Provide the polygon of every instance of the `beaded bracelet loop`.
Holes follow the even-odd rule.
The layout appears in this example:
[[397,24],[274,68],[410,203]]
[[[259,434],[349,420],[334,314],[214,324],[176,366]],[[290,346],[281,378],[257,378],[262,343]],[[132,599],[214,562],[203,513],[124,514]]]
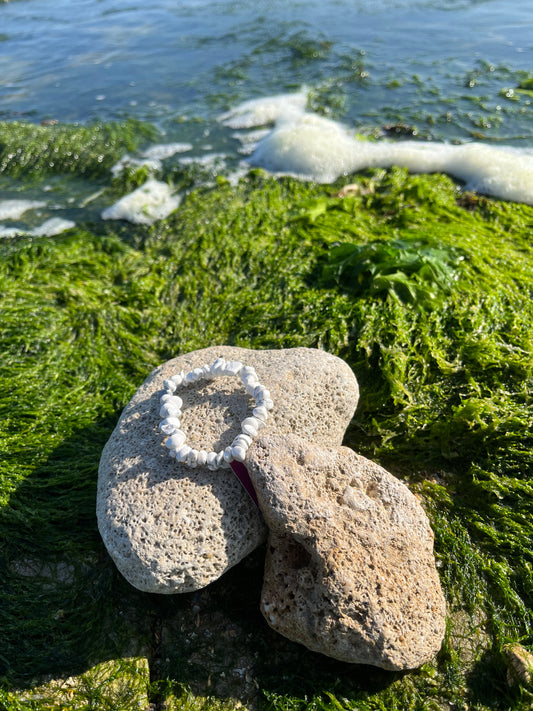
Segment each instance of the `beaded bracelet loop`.
[[[164,418],[159,425],[160,430],[168,437],[164,443],[170,451],[170,456],[191,468],[207,465],[210,470],[229,468],[232,461],[244,462],[249,447],[261,428],[265,427],[268,417],[268,413],[274,405],[269,392],[259,381],[255,369],[238,361],[227,361],[223,358],[217,358],[213,364],[195,368],[186,374],[182,371],[164,381],[165,392],[161,397],[160,416]],[[186,433],[180,430],[183,400],[175,393],[179,386],[184,387],[201,379],[213,379],[222,376],[238,376],[244,387],[245,392],[253,397],[255,405],[251,416],[245,418],[241,424],[241,432],[236,436],[231,445],[217,452],[193,449],[186,444]]]

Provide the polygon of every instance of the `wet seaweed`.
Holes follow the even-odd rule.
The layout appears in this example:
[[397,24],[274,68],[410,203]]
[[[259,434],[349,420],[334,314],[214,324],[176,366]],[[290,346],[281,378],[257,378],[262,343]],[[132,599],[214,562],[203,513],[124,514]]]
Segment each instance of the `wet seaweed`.
[[[435,708],[522,709],[528,701],[528,689],[507,685],[503,644],[516,640],[529,649],[533,643],[532,431],[533,249],[530,238],[533,208],[466,194],[446,176],[409,176],[405,170],[374,170],[350,179],[353,190],[341,192],[346,180],[329,187],[271,178],[255,170],[235,187],[222,180],[212,189],[192,190],[174,215],[151,227],[86,225],[56,238],[24,238],[0,244],[0,289],[3,294],[0,375],[0,432],[3,454],[0,466],[0,631],[0,701],[8,710],[36,707],[28,694],[52,677],[79,676],[106,660],[145,656],[157,674],[147,685],[150,700],[168,708],[223,708],[234,699],[268,709],[430,709]],[[435,552],[450,612],[445,646],[434,662],[408,675],[395,675],[327,660],[277,636],[262,622],[256,605],[261,578],[261,551],[202,592],[166,598],[136,592],[120,578],[106,554],[95,526],[95,489],[99,454],[122,408],[153,367],[171,356],[220,342],[254,348],[321,347],[344,358],[358,375],[362,399],[344,442],[387,465],[421,497],[435,532]],[[429,309],[392,287],[373,289],[375,278],[401,266],[412,286],[438,285],[438,298]],[[350,279],[321,280],[325,264],[338,275],[338,243],[351,244]],[[430,261],[430,281],[420,276],[421,264],[407,270],[401,252],[415,247]],[[360,288],[349,288],[359,257],[367,260]],[[72,703],[87,704],[87,694],[74,690]],[[157,647],[153,645],[154,628],[162,631]],[[386,261],[374,257],[384,245]],[[92,708],[106,708],[95,696]],[[106,677],[113,684],[115,666]]]
[[13,178],[39,176],[45,174],[72,173],[89,177],[105,177],[114,163],[128,151],[133,151],[139,143],[155,136],[157,131],[150,125],[131,119],[121,123],[94,123],[90,125],[60,124],[42,125],[20,122],[0,122],[0,174],[6,174]]

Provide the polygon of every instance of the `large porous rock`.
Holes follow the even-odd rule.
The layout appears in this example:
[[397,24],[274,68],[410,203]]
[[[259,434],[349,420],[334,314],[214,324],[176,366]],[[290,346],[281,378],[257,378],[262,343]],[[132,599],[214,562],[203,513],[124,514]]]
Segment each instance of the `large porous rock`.
[[358,455],[347,447],[333,447],[312,443],[294,435],[278,436],[271,434],[256,440],[249,450],[247,466],[257,494],[261,510],[270,530],[261,603],[262,612],[270,626],[293,641],[342,661],[369,664],[392,670],[416,668],[433,657],[441,647],[445,626],[445,604],[433,555],[433,534],[426,516],[419,502],[406,486],[377,464]]
[[[269,389],[274,405],[263,432],[282,434],[294,432],[323,444],[339,445],[359,399],[357,382],[350,368],[338,358],[319,350],[305,348],[258,351],[222,346],[197,351],[172,359],[152,372],[127,406],[103,451],[99,469],[97,505],[98,526],[107,549],[120,571],[132,585],[144,591],[166,593],[194,591],[213,581],[257,547],[266,537],[265,524],[258,510],[231,470],[210,471],[206,466],[192,469],[171,459],[158,426],[163,381],[174,374],[214,362],[218,356],[254,367],[261,383]],[[220,377],[213,380],[202,380],[178,391],[183,400],[181,427],[187,434],[187,443],[199,449],[219,450],[232,443],[253,404],[238,378]]]

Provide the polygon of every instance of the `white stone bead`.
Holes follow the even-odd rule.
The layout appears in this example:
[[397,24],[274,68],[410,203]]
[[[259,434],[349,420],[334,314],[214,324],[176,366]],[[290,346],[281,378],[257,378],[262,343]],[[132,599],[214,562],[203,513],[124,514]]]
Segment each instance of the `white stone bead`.
[[258,426],[259,420],[253,417],[249,417],[244,419],[241,426],[243,433],[248,435],[253,438],[253,437],[257,436],[258,432]]
[[160,417],[164,418],[169,417],[178,417],[181,413],[180,409],[172,404],[167,402],[162,405],[159,412]]
[[213,451],[212,451],[207,454],[207,465],[210,470],[216,470],[217,468],[216,460],[217,458],[217,453]]
[[241,380],[242,380],[244,387],[253,383],[254,387],[259,384],[259,382],[256,374],[254,373],[249,373],[242,376]]
[[187,466],[191,467],[192,468],[196,468],[198,463],[198,456],[199,452],[195,449],[191,449],[188,454],[187,457],[186,462]]
[[198,461],[197,459],[198,466],[205,466],[207,462],[207,457],[208,453],[204,450],[200,450],[198,454]]
[[249,435],[242,433],[238,434],[233,441],[232,446],[239,446],[247,448],[252,444],[253,440]]
[[[186,373],[181,371],[164,381],[165,391],[161,398],[160,414],[163,419],[158,428],[169,438],[164,442],[172,456],[189,467],[206,466],[210,469],[229,468],[231,461],[244,461],[247,451],[258,431],[264,427],[268,418],[268,411],[274,407],[269,391],[259,381],[254,367],[244,365],[239,361],[227,361],[220,356],[210,365],[205,364]],[[238,376],[243,384],[246,394],[252,396],[256,401],[251,415],[242,422],[242,432],[235,438],[230,446],[219,452],[198,451],[185,444],[186,435],[180,428],[181,407],[183,406],[183,399],[173,393],[179,385],[186,386],[201,379],[212,379],[219,376]]]
[[176,395],[166,394],[160,398],[162,403],[168,403],[178,408],[179,410],[183,406],[183,402],[182,398]]
[[253,409],[253,416],[258,419],[264,421],[262,422],[266,422],[268,418],[268,412],[267,408],[262,405],[258,406]]
[[179,449],[183,444],[185,442],[186,436],[184,432],[180,430],[178,430],[166,440],[165,444],[167,448],[172,449]]
[[164,379],[163,384],[166,390],[172,393],[177,389],[177,385],[176,384],[173,380],[169,379]]
[[176,453],[176,460],[181,463],[185,463],[187,459],[188,455],[191,450],[191,447],[187,445],[183,445]]
[[235,376],[239,373],[243,366],[242,362],[236,361],[230,361],[226,363],[224,371],[226,374]]
[[171,458],[175,458],[178,450],[172,449],[170,450],[169,451],[169,455]]
[[260,385],[259,387],[254,390],[253,398],[254,397],[258,403],[259,404],[266,399],[270,399],[270,393],[264,386]]
[[176,417],[168,417],[162,421],[159,425],[160,430],[165,434],[170,435],[174,434],[178,430],[180,426],[180,420]]
[[233,446],[231,452],[232,450],[232,455],[233,459],[240,462],[244,462],[246,455],[247,451],[248,450],[244,448],[239,446]]
[[224,370],[226,363],[225,359],[223,358],[217,358],[211,367],[211,372],[215,375],[221,375]]

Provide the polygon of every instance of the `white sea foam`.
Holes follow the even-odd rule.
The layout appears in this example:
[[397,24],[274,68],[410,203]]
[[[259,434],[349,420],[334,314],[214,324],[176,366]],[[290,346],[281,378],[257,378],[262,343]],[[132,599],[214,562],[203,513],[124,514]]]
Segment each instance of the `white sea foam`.
[[162,164],[160,160],[145,158],[135,158],[126,153],[115,165],[111,167],[111,174],[116,177],[126,168],[133,167],[138,168],[145,167],[152,172],[157,172],[162,169]]
[[181,158],[179,162],[183,165],[193,165],[195,164],[200,165],[209,169],[215,169],[220,166],[225,166],[227,156],[223,153],[210,153],[202,156],[186,157]]
[[170,143],[168,144],[155,144],[144,151],[139,158],[126,154],[111,168],[112,175],[116,177],[125,169],[131,167],[137,168],[146,167],[151,173],[156,173],[162,169],[162,161],[178,153],[186,152],[192,149],[192,144],[186,143]]
[[261,129],[235,132],[232,137],[240,141],[241,145],[239,152],[242,155],[249,155],[253,153],[260,141],[270,133],[270,129]]
[[[297,94],[271,97],[242,104],[222,118],[227,125],[236,128],[263,126],[268,120],[275,122],[275,126],[258,142],[249,159],[250,163],[277,174],[287,174],[324,183],[332,182],[342,175],[346,175],[371,167],[403,166],[414,172],[445,172],[466,183],[468,189],[515,201],[533,204],[533,155],[531,151],[508,147],[496,147],[479,143],[456,145],[408,140],[402,141],[368,141],[355,139],[353,130],[343,124],[306,112],[303,91]],[[245,149],[248,143],[239,135]]]
[[74,227],[75,227],[75,222],[58,217],[54,217],[47,220],[41,225],[27,233],[37,237],[46,236],[54,236]]
[[119,201],[102,212],[102,219],[107,220],[113,219],[126,220],[136,224],[152,224],[156,221],[166,217],[179,207],[180,197],[172,193],[168,184],[150,178],[146,183],[131,193],[123,197]]
[[23,234],[23,230],[21,229],[10,227],[0,224],[0,238],[10,238],[15,237],[21,234]]
[[142,153],[143,158],[160,161],[179,153],[187,152],[193,148],[192,144],[188,143],[170,143],[166,144],[155,144]]
[[227,176],[228,181],[231,185],[236,186],[242,178],[243,178],[248,174],[250,166],[246,161],[242,160],[238,164]]
[[0,238],[8,238],[23,235],[39,237],[46,236],[55,236],[75,226],[75,222],[57,217],[46,220],[42,225],[31,230],[23,227],[7,227],[4,225],[0,225]]
[[12,199],[8,200],[0,201],[0,220],[18,220],[27,210],[43,207],[47,204],[41,201],[35,201],[20,199]]
[[362,154],[357,149],[357,143],[346,128],[340,124],[313,114],[302,113],[289,119],[285,116],[267,136],[261,140],[251,157],[250,162],[272,172],[290,174],[306,179],[314,179],[320,182],[333,182],[340,174],[351,172],[365,166],[369,156],[365,142],[361,142]]
[[276,122],[281,118],[301,115],[305,110],[307,99],[307,91],[303,88],[300,92],[289,94],[283,94],[247,101],[219,117],[220,121],[230,128],[240,129],[264,126]]

